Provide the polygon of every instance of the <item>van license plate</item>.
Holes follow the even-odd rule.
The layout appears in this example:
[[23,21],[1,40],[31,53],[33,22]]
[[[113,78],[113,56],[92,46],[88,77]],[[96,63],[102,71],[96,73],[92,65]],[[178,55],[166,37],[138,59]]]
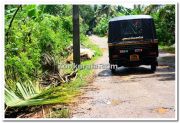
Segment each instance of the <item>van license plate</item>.
[[130,61],[139,61],[139,55],[135,54],[131,55],[130,56]]

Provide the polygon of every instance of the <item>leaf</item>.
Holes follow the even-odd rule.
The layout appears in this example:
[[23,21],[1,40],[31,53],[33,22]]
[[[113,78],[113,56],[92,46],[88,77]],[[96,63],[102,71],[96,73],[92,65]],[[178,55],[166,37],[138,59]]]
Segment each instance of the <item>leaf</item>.
[[36,9],[34,8],[28,11],[28,16],[31,17],[36,17]]
[[37,94],[40,94],[37,89],[35,85],[34,87],[31,81],[30,81],[25,84],[17,82],[16,84],[17,88],[17,90],[20,92],[14,91],[10,90],[12,89],[6,88],[5,89],[5,101],[6,105],[11,107],[24,106],[36,105],[41,104],[42,98],[35,98],[39,95]]

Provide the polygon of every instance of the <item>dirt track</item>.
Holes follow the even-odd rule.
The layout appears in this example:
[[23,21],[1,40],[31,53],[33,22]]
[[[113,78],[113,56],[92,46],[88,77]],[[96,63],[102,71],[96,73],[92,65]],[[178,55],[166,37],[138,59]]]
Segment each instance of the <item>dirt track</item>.
[[[135,68],[125,68],[123,67],[119,68],[116,74],[112,75],[110,69],[95,69],[95,77],[93,81],[84,89],[84,94],[78,98],[77,106],[74,107],[72,112],[73,114],[73,118],[174,118],[175,116],[175,59],[175,55],[167,53],[160,52],[159,58],[158,59],[159,65],[155,73],[150,73],[150,66],[142,66]],[[108,60],[107,39],[105,38],[100,38],[96,36],[91,36],[90,39],[95,43],[100,46],[103,50],[103,56],[97,60],[96,64],[108,64]]]

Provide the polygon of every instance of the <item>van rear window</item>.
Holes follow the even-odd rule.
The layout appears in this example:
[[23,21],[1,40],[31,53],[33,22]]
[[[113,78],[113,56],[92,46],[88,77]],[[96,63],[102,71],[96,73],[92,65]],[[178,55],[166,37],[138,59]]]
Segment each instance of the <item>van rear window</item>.
[[140,39],[145,40],[154,39],[156,38],[156,34],[154,24],[153,19],[134,19],[130,20],[126,20],[114,21],[109,23],[109,31],[108,42],[116,42],[132,40],[138,40]]
[[143,37],[142,23],[141,20],[132,20],[130,21],[123,21],[120,26],[122,27],[120,27],[121,31],[121,38],[132,38]]

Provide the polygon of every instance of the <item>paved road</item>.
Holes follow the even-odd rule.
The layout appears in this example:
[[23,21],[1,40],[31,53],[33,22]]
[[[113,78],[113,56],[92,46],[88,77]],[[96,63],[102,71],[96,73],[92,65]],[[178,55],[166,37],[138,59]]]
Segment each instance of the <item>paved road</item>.
[[[167,53],[160,52],[160,55],[158,59],[159,65],[155,73],[150,73],[150,66],[142,66],[135,68],[125,68],[123,67],[119,68],[116,74],[112,75],[109,69],[95,69],[95,77],[93,81],[89,85],[83,89],[85,93],[79,97],[76,103],[77,104],[73,109],[72,113],[74,118],[174,118],[175,116],[175,63],[174,65],[175,59],[175,55]],[[102,38],[95,36],[91,36],[90,39],[95,43],[100,46],[103,50],[103,56],[98,60],[97,60],[96,64],[108,64],[107,38]]]

